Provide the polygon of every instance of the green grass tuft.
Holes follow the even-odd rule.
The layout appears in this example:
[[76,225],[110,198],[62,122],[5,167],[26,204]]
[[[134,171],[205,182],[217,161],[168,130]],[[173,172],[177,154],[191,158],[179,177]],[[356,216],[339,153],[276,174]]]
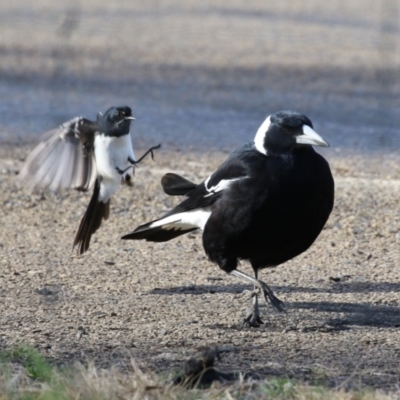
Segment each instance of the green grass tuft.
[[296,385],[295,381],[290,380],[285,378],[278,378],[269,380],[265,386],[260,386],[260,390],[264,393],[270,398],[290,399],[294,398],[295,391]]
[[20,346],[15,349],[0,353],[0,400],[112,400],[116,399],[183,400],[228,399],[253,400],[260,399],[283,400],[400,400],[399,393],[386,394],[380,391],[366,390],[355,391],[333,390],[325,386],[308,386],[286,378],[275,378],[258,381],[246,380],[242,377],[237,381],[224,384],[215,383],[206,389],[186,389],[180,386],[172,386],[172,374],[160,376],[149,372],[143,372],[132,359],[133,373],[123,373],[115,368],[104,370],[97,369],[92,363],[86,366],[78,364],[68,369],[61,370],[56,367],[52,367],[39,352],[28,346]]
[[51,366],[47,362],[41,354],[33,348],[29,346],[25,345],[21,345],[14,349],[9,351],[5,351],[0,354],[0,361],[3,365],[8,363],[22,365],[25,369],[28,376],[29,377],[34,380],[44,382],[49,382],[51,379],[53,374]]

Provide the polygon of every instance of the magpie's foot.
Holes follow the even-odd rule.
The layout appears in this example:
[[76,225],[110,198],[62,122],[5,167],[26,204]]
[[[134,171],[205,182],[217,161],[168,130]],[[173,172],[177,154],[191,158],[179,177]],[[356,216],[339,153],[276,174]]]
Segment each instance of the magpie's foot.
[[270,289],[268,285],[261,281],[258,281],[261,283],[265,302],[268,304],[268,302],[276,309],[281,312],[286,312],[284,308],[284,303],[274,295],[273,291]]
[[[243,321],[244,326],[249,327],[256,327],[254,328],[261,327],[259,326],[265,323],[260,319],[259,307],[257,299],[256,297],[253,301],[253,305],[247,311],[245,319]],[[257,290],[253,291],[257,293]]]
[[246,327],[251,327],[256,328],[260,327],[260,325],[264,324],[259,315],[254,314],[256,313],[250,313],[243,321],[243,325]]

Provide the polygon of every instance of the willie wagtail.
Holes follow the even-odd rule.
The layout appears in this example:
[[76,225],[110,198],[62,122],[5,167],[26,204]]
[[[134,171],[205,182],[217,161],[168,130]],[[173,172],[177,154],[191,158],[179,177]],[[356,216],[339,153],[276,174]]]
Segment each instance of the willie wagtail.
[[74,240],[73,247],[77,246],[80,254],[88,250],[91,236],[100,226],[103,219],[107,220],[109,216],[110,199],[115,194],[122,182],[131,185],[131,180],[134,174],[135,166],[150,152],[153,158],[153,150],[159,148],[160,145],[151,148],[137,161],[133,151],[130,133],[130,122],[135,119],[132,115],[131,109],[127,106],[109,108],[104,114],[99,113],[95,122],[81,117],[74,118],[64,123],[59,127],[44,134],[43,139],[28,156],[19,174],[19,180],[30,189],[48,188],[52,190],[61,190],[67,188],[72,188],[83,191],[89,190],[94,184],[94,191],[88,206],[80,224]]

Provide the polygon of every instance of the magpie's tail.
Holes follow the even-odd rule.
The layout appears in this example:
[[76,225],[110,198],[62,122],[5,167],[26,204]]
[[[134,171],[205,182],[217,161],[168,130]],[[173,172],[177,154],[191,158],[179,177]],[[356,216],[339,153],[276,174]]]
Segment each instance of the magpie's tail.
[[172,173],[168,173],[163,176],[161,180],[161,184],[165,193],[172,196],[178,196],[187,195],[193,190],[197,187],[197,185],[182,177],[176,174]]
[[79,254],[82,254],[88,250],[90,244],[91,236],[100,228],[102,220],[107,220],[109,216],[110,200],[105,203],[98,200],[100,191],[100,183],[99,179],[96,179],[93,194],[85,213],[82,219],[74,240],[73,247],[78,246],[78,250]]

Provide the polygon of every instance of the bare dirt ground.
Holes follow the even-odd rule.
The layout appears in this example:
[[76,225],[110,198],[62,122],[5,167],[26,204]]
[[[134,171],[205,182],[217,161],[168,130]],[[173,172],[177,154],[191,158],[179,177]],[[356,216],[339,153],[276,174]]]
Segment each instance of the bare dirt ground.
[[[174,368],[204,346],[218,346],[225,350],[220,363],[225,370],[250,372],[255,376],[287,376],[310,382],[357,387],[368,386],[397,390],[400,379],[400,216],[399,212],[400,180],[399,150],[400,146],[399,24],[397,0],[339,0],[328,3],[324,0],[268,2],[264,0],[201,2],[183,0],[153,1],[35,1],[2,2],[0,9],[0,349],[7,349],[20,342],[29,342],[59,365],[94,359],[98,366],[129,368],[131,356],[156,372]],[[263,271],[260,277],[273,287],[277,295],[286,303],[287,315],[262,307],[267,324],[259,329],[242,328],[241,322],[251,300],[241,292],[250,287],[226,275],[206,259],[197,232],[164,244],[120,241],[120,236],[131,231],[139,224],[161,215],[176,202],[162,193],[159,181],[164,172],[174,171],[198,182],[207,177],[234,148],[252,139],[260,123],[268,114],[285,108],[300,111],[312,119],[316,129],[333,147],[323,152],[331,164],[336,182],[336,206],[326,227],[310,251],[273,270]],[[95,236],[89,252],[80,258],[71,252],[73,237],[90,195],[77,193],[31,195],[14,184],[15,175],[40,132],[79,114],[91,118],[112,105],[129,104],[137,118],[132,129],[137,156],[149,146],[163,142],[163,149],[138,169],[135,187],[122,189],[112,205],[112,217]]]
[[287,376],[310,382],[357,387],[366,385],[394,390],[399,383],[400,332],[399,277],[400,216],[398,209],[400,181],[372,174],[361,177],[348,171],[345,161],[331,161],[336,181],[336,206],[325,229],[309,251],[280,267],[262,272],[261,278],[271,285],[287,306],[287,314],[279,314],[266,307],[261,308],[267,324],[258,329],[243,328],[241,322],[250,303],[248,295],[242,293],[248,286],[221,271],[207,260],[202,249],[200,234],[192,234],[164,244],[151,244],[144,242],[122,241],[118,238],[146,220],[162,215],[174,202],[160,191],[159,178],[167,171],[176,171],[196,181],[203,179],[223,160],[225,154],[172,154],[160,151],[155,162],[148,162],[138,169],[135,187],[123,189],[112,205],[112,217],[94,237],[90,251],[83,256],[76,256],[71,250],[72,238],[90,196],[78,193],[31,195],[16,186],[13,180],[27,149],[10,147],[2,156],[1,174],[2,228],[0,234],[1,259],[0,346],[5,349],[23,341],[32,344],[59,365],[78,361],[93,360],[100,366],[116,365],[128,369],[131,356],[152,370],[163,371],[178,366],[198,350],[208,346],[217,346],[225,350],[220,364],[225,370],[249,372],[256,376]]

